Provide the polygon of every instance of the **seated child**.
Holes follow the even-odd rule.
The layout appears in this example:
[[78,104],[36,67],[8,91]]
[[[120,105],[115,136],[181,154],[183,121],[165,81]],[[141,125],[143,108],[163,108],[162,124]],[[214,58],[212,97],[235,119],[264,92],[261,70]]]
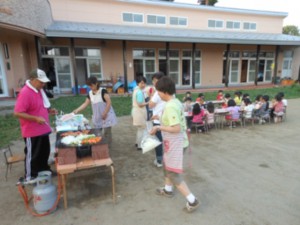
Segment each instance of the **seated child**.
[[279,92],[278,95],[280,95],[282,98],[282,100],[281,100],[285,108],[286,107],[287,107],[288,104],[287,99],[284,98],[284,93],[283,92]]
[[246,93],[244,94],[243,95],[242,100],[240,108],[240,110],[244,110],[245,104],[244,100],[247,98],[250,100],[251,103],[250,96],[249,98],[249,94]]
[[[200,105],[196,103],[195,105],[194,103],[193,110],[193,114],[192,123],[200,124],[204,124],[204,118],[206,114],[205,115],[205,110],[203,109],[201,109]],[[201,131],[204,131],[204,128],[202,128]]]
[[203,106],[205,103],[205,98],[203,93],[199,93],[198,98],[197,96],[196,102],[200,104],[200,106]]
[[231,98],[231,97],[230,93],[226,93],[224,99],[224,103],[222,104],[222,108],[227,108],[228,104],[228,102]]
[[240,113],[239,111],[240,107],[236,105],[235,101],[232,99],[231,98],[228,102],[227,112],[228,110],[229,114],[225,116],[225,119],[228,120],[238,120],[240,117]]
[[274,122],[277,123],[282,121],[282,117],[284,114],[284,105],[282,101],[282,96],[278,94],[275,96],[275,100],[276,100],[274,104],[273,103],[274,113]]
[[216,95],[216,100],[223,100],[223,91],[221,90],[219,90],[217,96]]
[[236,105],[240,106],[242,101],[242,92],[238,91],[237,90],[234,94],[234,100],[236,104]]
[[260,124],[265,122],[264,118],[265,119],[270,116],[269,103],[269,97],[268,95],[264,95],[260,97],[260,101],[255,105],[254,114],[256,118],[257,116],[260,120],[259,122]]
[[184,102],[183,104],[185,115],[189,115],[187,114],[192,113],[192,108],[193,108],[192,104],[192,100],[191,97],[186,97]]
[[211,102],[209,102],[207,103],[206,114],[207,123],[210,127],[210,125],[215,123],[214,118],[214,104]]
[[249,98],[245,98],[243,101],[245,106],[244,106],[243,110],[244,112],[243,114],[244,118],[248,119],[252,118],[253,108],[254,110],[254,106],[255,105],[251,104],[251,102]]
[[191,92],[187,91],[185,94],[185,96],[183,98],[183,102],[185,102],[186,98],[191,98],[191,102],[192,101],[192,97]]

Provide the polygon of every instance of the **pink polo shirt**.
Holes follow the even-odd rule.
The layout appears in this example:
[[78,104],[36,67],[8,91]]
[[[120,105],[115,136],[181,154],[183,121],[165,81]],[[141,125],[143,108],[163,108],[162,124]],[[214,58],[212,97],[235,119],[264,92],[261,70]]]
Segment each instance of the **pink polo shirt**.
[[51,128],[49,126],[49,120],[48,109],[44,107],[44,105],[42,95],[40,91],[37,93],[26,85],[21,89],[21,90],[18,96],[15,107],[14,111],[20,113],[26,113],[35,116],[43,117],[47,122],[48,124],[39,124],[36,122],[20,118],[21,132],[23,137],[34,137],[44,135],[50,133],[51,133]]

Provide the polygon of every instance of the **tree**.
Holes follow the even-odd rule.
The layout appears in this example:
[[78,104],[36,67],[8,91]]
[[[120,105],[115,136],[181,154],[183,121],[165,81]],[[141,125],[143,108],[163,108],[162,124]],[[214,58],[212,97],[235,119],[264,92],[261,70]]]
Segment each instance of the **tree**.
[[201,5],[206,5],[213,6],[219,1],[217,0],[198,0],[198,3]]
[[282,32],[284,34],[286,34],[296,36],[300,36],[298,27],[294,25],[286,25],[288,26],[284,26]]

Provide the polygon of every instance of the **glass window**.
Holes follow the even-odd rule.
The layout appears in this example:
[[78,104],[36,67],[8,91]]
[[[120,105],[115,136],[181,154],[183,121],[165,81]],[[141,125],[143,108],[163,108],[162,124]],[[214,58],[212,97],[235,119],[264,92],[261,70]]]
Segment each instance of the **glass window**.
[[147,22],[152,24],[156,24],[156,16],[152,15],[148,15],[147,18]]
[[69,56],[69,51],[68,47],[42,47],[42,55],[45,56],[45,55],[52,56]]
[[133,17],[132,13],[123,13],[123,21],[126,22],[133,22]]
[[157,24],[166,24],[166,18],[162,16],[157,16]]
[[143,23],[143,14],[126,13],[125,13],[123,13],[123,22],[132,22],[139,23]]
[[186,18],[178,17],[170,17],[170,25],[175,25],[186,26],[187,24],[187,20]]
[[155,57],[155,50],[153,49],[136,49],[134,50],[133,51],[133,58],[149,57]]
[[243,25],[243,29],[246,30],[256,30],[256,23],[244,22]]
[[208,27],[213,28],[215,28],[215,20],[208,20]]
[[182,52],[182,56],[185,57],[192,57],[192,51],[187,50],[189,51],[185,50]]
[[223,28],[223,21],[216,21],[216,28]]
[[233,22],[231,21],[227,21],[226,24],[226,28],[231,29],[233,28]]

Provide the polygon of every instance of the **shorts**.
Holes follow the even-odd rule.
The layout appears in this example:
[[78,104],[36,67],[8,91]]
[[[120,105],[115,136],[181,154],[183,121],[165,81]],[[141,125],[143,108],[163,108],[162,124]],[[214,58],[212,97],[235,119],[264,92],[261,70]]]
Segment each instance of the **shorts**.
[[170,171],[169,171],[164,168],[164,176],[171,180],[171,181],[175,186],[180,185],[183,181],[183,179],[182,174],[177,173]]

